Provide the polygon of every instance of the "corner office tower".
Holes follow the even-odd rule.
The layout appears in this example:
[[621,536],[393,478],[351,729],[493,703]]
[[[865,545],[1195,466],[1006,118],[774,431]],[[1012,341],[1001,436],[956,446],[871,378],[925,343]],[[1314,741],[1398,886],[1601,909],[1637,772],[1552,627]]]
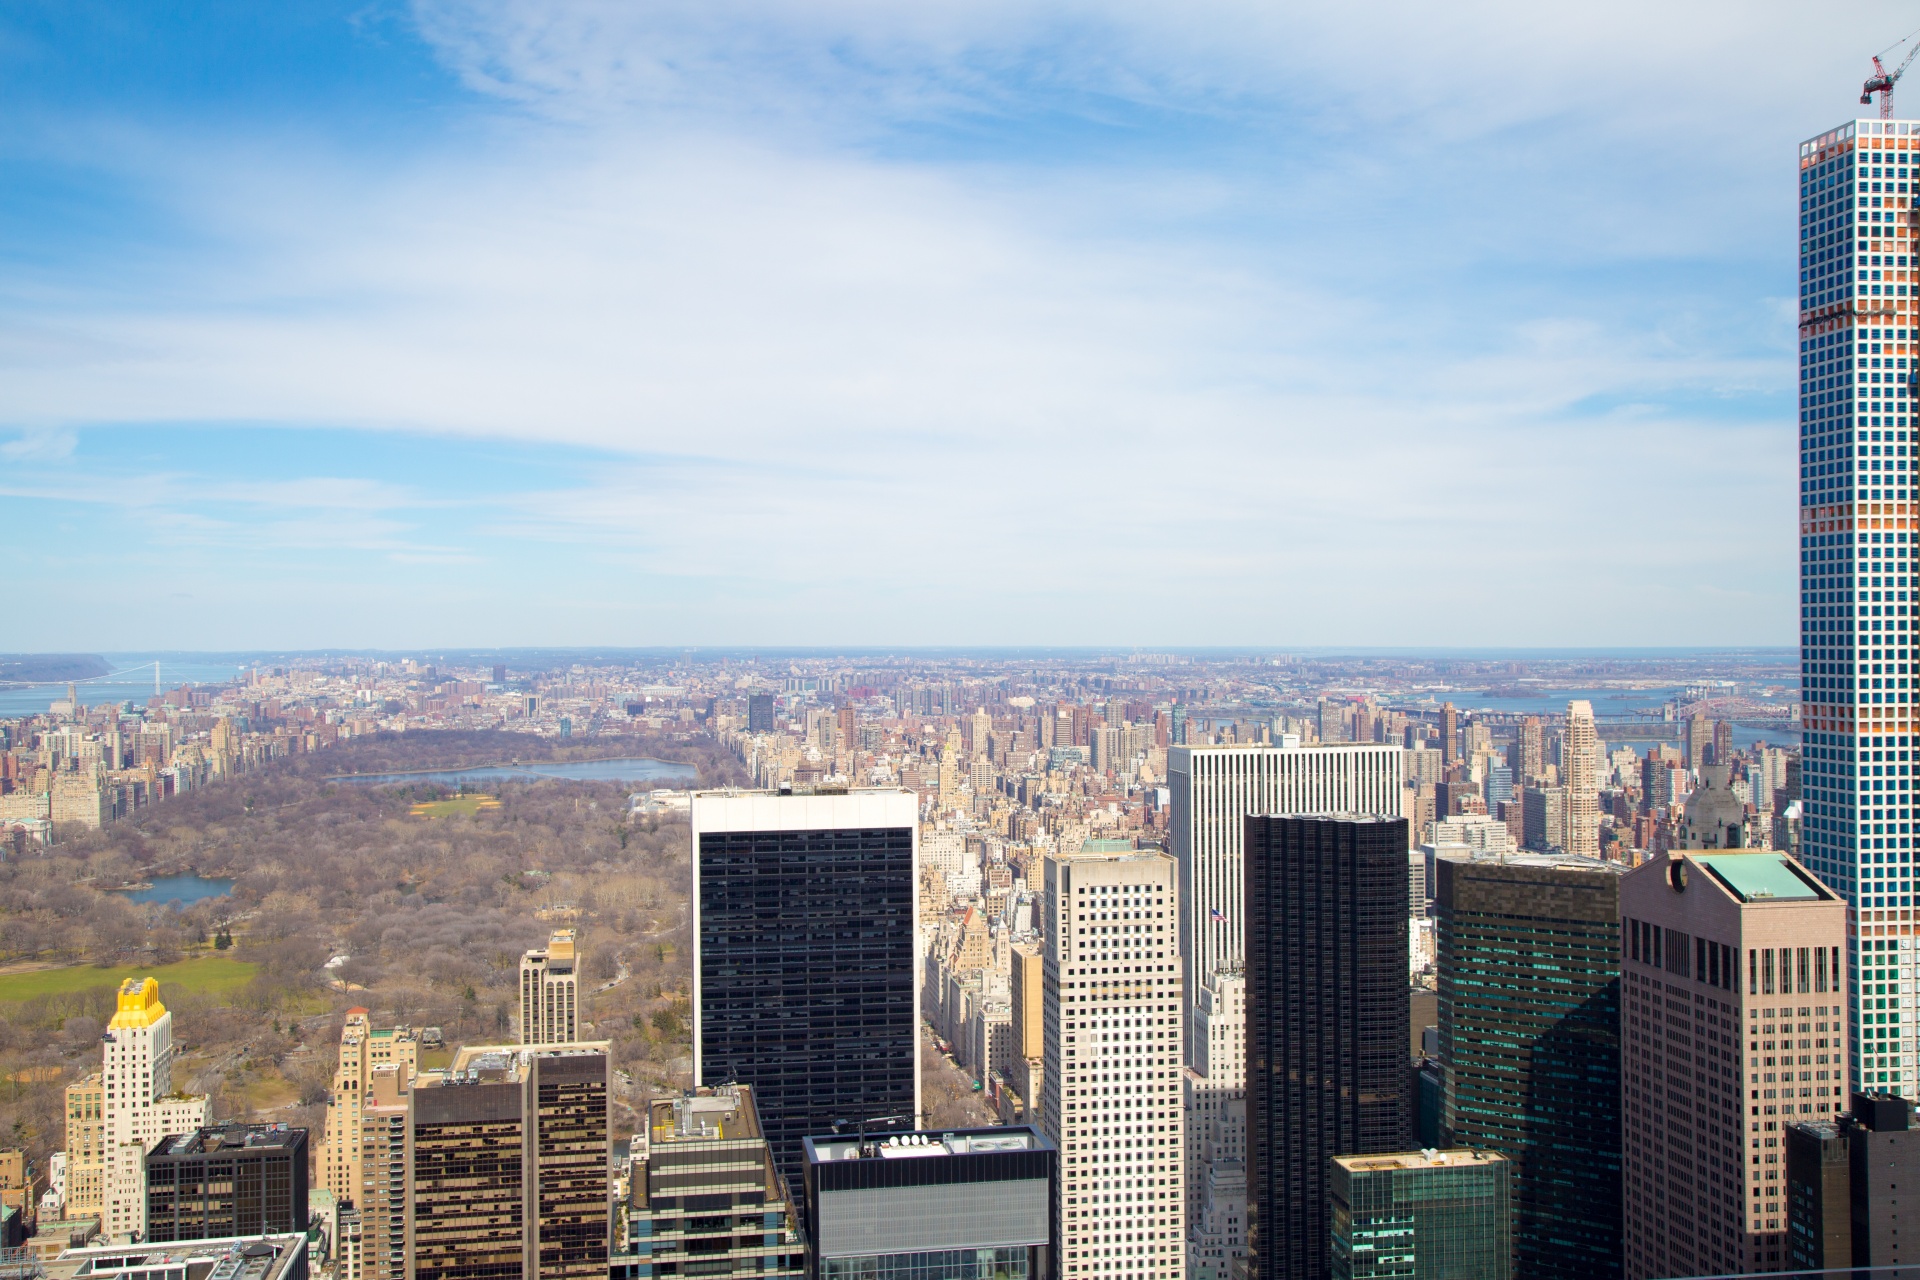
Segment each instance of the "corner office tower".
[[1856,119],[1813,138],[1800,146],[1801,309],[1800,514],[1805,830],[1805,859],[1813,871],[1847,898],[1852,1087],[1914,1095],[1916,1000],[1912,993],[1915,822],[1912,789],[1920,736],[1913,709],[1920,670],[1916,665],[1916,443],[1920,438],[1914,386],[1920,293],[1914,209],[1920,194],[1920,122]]
[[777,1168],[797,1186],[804,1168],[803,1138],[834,1133],[838,1127],[915,1129],[920,1108],[918,1037],[920,985],[916,978],[918,807],[914,793],[896,788],[836,793],[695,792],[691,804],[694,935],[694,1085],[750,1084]]

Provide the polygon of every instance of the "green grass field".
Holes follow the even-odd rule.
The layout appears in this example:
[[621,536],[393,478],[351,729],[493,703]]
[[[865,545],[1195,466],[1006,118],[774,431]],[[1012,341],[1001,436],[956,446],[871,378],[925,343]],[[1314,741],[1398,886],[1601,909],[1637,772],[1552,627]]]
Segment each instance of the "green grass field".
[[241,988],[253,978],[257,965],[215,955],[199,957],[160,967],[120,966],[106,969],[84,965],[0,975],[0,1003],[118,986],[125,978],[153,976],[164,986],[175,983],[196,991],[218,993]]
[[442,800],[417,803],[409,807],[410,816],[434,819],[455,816],[473,816],[484,810],[501,808],[501,803],[497,798],[486,795],[465,795]]

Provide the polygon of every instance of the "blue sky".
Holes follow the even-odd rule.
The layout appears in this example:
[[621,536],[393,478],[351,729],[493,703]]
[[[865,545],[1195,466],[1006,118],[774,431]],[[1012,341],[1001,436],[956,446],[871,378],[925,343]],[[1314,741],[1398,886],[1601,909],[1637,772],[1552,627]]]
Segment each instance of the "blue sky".
[[1,650],[591,644],[1693,645],[1793,641],[1794,159],[1799,139],[1853,115],[1868,56],[1907,32],[1906,9],[1863,3],[1838,23],[1783,4],[1610,6],[1198,3],[517,0],[187,5],[23,1],[0,13],[0,503],[15,537]]

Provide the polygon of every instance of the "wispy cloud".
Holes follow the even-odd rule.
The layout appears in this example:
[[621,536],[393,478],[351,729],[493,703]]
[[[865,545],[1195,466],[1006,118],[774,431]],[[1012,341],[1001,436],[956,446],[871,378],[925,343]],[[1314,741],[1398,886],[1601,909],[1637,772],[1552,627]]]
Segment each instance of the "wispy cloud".
[[[653,639],[727,639],[753,593],[793,599],[780,624],[817,639],[944,638],[952,619],[889,632],[902,599],[933,608],[964,563],[1010,608],[967,615],[982,640],[1100,639],[1119,580],[1141,584],[1126,639],[1548,642],[1777,638],[1788,631],[1792,312],[1786,186],[1793,140],[1850,112],[1863,49],[1902,28],[1890,4],[1813,36],[1789,6],[1555,10],[1510,3],[1348,9],[1209,0],[1179,9],[1136,4],[613,3],[607,0],[418,0],[416,28],[470,94],[432,105],[461,123],[396,160],[283,128],[74,116],[60,161],[122,184],[174,232],[0,268],[0,459],[44,465],[0,475],[8,494],[179,513],[166,536],[222,546],[326,547],[420,564],[552,550],[548,587],[576,594],[606,571],[674,594],[674,618],[647,617]],[[221,469],[193,456],[116,471],[67,459],[75,433],[213,424],[254,433],[301,428],[331,452]],[[401,471],[354,440],[430,439],[455,460],[492,447],[549,450],[564,474],[503,474],[481,494],[414,462]],[[1674,477],[1708,474],[1742,530],[1736,547],[1700,545],[1672,527]],[[1595,608],[1594,600],[1671,601],[1704,575],[1730,582],[1752,613]]]

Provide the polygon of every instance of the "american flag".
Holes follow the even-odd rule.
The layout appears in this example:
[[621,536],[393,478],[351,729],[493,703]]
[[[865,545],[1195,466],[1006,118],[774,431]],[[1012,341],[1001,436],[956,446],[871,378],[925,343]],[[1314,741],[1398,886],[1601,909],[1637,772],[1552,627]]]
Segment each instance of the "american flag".
[[1213,921],[1224,924],[1227,920],[1223,913],[1216,907],[1210,907],[1210,916]]

